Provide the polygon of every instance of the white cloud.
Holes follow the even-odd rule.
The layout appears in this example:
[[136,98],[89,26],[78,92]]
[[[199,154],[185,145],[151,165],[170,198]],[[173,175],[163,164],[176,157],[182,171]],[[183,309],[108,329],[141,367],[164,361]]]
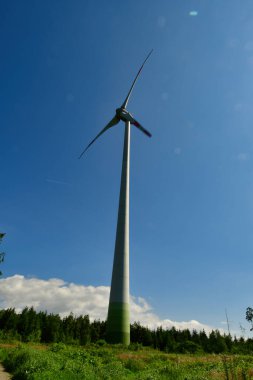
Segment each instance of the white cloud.
[[[92,320],[97,319],[106,320],[110,288],[107,286],[85,286],[72,283],[67,283],[63,280],[54,278],[46,280],[35,278],[26,278],[22,274],[0,279],[0,309],[15,308],[18,313],[25,307],[34,307],[37,311],[42,310],[52,313],[57,313],[63,317],[67,315],[71,312],[75,315],[88,314]],[[131,314],[131,322],[140,322],[141,324],[150,328],[155,328],[159,326],[166,328],[170,328],[174,326],[178,329],[183,329],[187,328],[191,329],[211,331],[211,327],[194,320],[178,322],[167,319],[162,319],[154,313],[151,307],[143,297],[132,297],[130,302]]]
[[198,11],[194,10],[193,10],[189,12],[189,16],[193,16],[193,17],[198,15]]

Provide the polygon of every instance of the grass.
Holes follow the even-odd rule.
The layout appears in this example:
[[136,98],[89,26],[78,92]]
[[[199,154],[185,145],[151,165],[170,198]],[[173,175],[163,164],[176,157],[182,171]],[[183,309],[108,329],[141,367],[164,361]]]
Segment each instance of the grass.
[[93,345],[84,348],[67,346],[63,344],[56,344],[48,346],[40,345],[20,344],[16,346],[0,346],[0,359],[7,370],[13,374],[13,380],[98,380],[120,379],[154,380],[158,379],[183,380],[253,380],[253,357],[239,355],[235,356],[215,355],[193,355],[183,354],[179,355],[167,354],[152,349],[136,347],[125,348],[121,346]]

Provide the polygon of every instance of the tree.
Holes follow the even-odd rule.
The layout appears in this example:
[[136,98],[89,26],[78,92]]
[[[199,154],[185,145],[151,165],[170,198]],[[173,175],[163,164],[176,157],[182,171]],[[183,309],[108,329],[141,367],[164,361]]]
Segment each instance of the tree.
[[214,330],[210,333],[209,337],[208,350],[208,352],[218,354],[227,351],[227,348],[226,343],[223,336],[222,336],[218,330]]
[[36,312],[33,307],[29,308],[25,307],[19,315],[18,328],[18,332],[21,336],[22,337],[22,341],[27,342],[31,341],[34,342],[39,342],[41,337],[41,333],[39,316]]
[[246,310],[246,319],[250,324],[251,322],[251,327],[250,329],[252,332],[253,328],[253,309],[250,307],[249,306]]
[[62,323],[61,319],[59,315],[60,314],[49,314],[45,313],[45,317],[43,327],[41,334],[41,341],[47,343],[53,343],[60,342],[61,340],[62,330],[61,332]]
[[[0,262],[1,264],[4,260],[4,254],[5,256],[4,252],[0,252]],[[0,231],[0,245],[3,238],[5,235],[5,233],[1,233]],[[1,277],[2,273],[0,270],[0,275]]]

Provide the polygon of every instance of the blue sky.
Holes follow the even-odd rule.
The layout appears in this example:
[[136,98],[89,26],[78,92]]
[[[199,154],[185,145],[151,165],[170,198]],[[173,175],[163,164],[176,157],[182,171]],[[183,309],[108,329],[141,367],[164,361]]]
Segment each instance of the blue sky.
[[123,142],[123,123],[103,135],[81,160],[77,159],[82,150],[106,124],[124,99],[140,65],[150,49],[155,48],[133,92],[128,109],[154,135],[150,140],[132,127],[131,155],[130,224],[131,295],[145,299],[162,319],[168,318],[177,321],[197,320],[215,327],[222,327],[226,307],[233,330],[239,330],[239,323],[245,324],[245,309],[252,304],[253,167],[252,129],[253,111],[253,3],[249,1],[192,0],[166,1],[65,1],[0,2],[1,57],[0,116],[0,156],[1,168],[0,207],[1,213],[0,230],[7,233],[2,247],[7,253],[3,269],[5,279],[16,274],[45,280],[56,278],[82,285],[106,286],[110,284],[114,246]]

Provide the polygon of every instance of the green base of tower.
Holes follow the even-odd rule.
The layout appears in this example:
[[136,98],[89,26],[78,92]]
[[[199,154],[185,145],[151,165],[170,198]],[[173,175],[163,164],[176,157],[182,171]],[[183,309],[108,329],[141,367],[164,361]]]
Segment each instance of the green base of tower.
[[109,304],[108,316],[107,321],[107,328],[106,339],[108,343],[130,345],[130,326],[129,307],[128,303],[113,302]]

